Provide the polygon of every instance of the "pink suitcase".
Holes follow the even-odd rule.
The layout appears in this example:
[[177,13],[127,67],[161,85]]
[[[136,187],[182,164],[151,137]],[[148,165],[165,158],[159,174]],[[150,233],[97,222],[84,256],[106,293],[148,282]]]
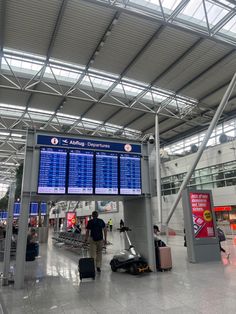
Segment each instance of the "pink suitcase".
[[166,247],[168,246],[164,247],[159,247],[158,250],[158,269],[161,271],[167,270],[171,270],[172,268],[172,262],[171,251],[170,247]]

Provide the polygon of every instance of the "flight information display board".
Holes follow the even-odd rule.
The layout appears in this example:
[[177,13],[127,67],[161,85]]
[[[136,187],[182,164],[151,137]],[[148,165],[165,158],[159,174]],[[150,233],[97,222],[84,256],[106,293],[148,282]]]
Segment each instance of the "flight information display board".
[[89,151],[77,150],[70,150],[69,153],[69,169],[68,190],[68,194],[93,194],[93,174],[94,156],[93,152]]
[[140,195],[142,191],[141,190],[141,157],[138,155],[120,154],[120,194],[125,195]]
[[38,203],[33,202],[31,203],[30,204],[30,216],[38,216]]
[[6,220],[8,216],[8,212],[0,212],[0,219]]
[[118,193],[118,154],[114,153],[96,152],[95,157],[95,166],[96,170],[95,181],[95,194],[102,194],[117,195]]
[[18,217],[20,215],[20,211],[21,203],[17,202],[15,202],[14,205],[13,211],[13,215],[14,217]]
[[40,153],[39,171],[38,188],[38,193],[45,194],[65,194],[66,190],[66,176],[67,156],[67,152],[65,149],[45,148],[41,148]]
[[45,216],[47,213],[47,203],[45,202],[41,202],[40,207],[41,212],[41,216]]

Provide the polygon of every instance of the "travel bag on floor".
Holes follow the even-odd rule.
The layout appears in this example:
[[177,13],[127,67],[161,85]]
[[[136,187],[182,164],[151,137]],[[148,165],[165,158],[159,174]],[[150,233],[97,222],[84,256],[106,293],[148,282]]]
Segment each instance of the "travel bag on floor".
[[80,258],[79,260],[79,264],[80,280],[82,281],[83,278],[91,278],[95,279],[95,268],[94,259],[92,258]]
[[172,268],[172,262],[171,251],[170,247],[165,246],[167,247],[162,247],[156,248],[157,265],[157,269],[161,271],[166,270],[171,270]]

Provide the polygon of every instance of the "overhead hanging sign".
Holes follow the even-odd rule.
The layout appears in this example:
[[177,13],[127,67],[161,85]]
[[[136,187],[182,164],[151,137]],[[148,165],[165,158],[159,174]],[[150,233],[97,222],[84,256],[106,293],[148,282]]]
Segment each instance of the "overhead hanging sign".
[[62,137],[43,135],[37,135],[37,144],[40,145],[45,145],[53,147],[77,148],[84,149],[90,149],[108,151],[113,151],[129,153],[137,153],[141,154],[141,145],[139,144],[122,143],[116,142],[108,142],[104,141],[92,140],[76,138]]
[[194,233],[195,238],[204,238],[213,237],[215,236],[213,218],[211,204],[210,195],[209,193],[195,192],[191,192],[189,193],[190,199],[190,203],[192,210]]

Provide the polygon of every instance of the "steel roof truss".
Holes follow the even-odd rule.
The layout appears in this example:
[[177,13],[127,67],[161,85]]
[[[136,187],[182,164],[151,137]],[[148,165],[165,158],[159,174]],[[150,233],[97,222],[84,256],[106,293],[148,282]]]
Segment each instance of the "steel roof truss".
[[[40,82],[41,74],[41,73],[45,67],[45,65],[42,65],[42,68],[40,69],[39,70],[24,86],[23,89],[26,89],[32,87]],[[36,78],[40,77],[39,78],[39,79]],[[30,83],[33,82],[32,84]]]
[[21,84],[19,80],[15,74],[13,70],[6,57],[4,56],[3,58],[5,61],[7,65],[10,70],[10,71],[18,84],[15,85],[19,87],[17,88],[22,88]]
[[[171,14],[171,15],[165,12],[161,4],[161,0],[159,0],[159,10],[149,8],[144,5],[140,4],[136,4],[131,2],[125,5],[119,1],[112,5],[109,0],[86,0],[92,3],[97,3],[100,5],[114,8],[114,5],[119,12],[129,12],[133,14],[138,16],[143,15],[143,16],[152,20],[156,20],[164,25],[173,27],[177,27],[181,29],[185,29],[195,34],[207,37],[215,37],[219,41],[225,42],[232,46],[236,45],[235,44],[235,39],[228,36],[224,36],[224,34],[215,33],[210,31],[209,23],[209,19],[205,4],[205,0],[201,0],[199,4],[191,14],[193,16],[200,6],[202,6],[205,13],[206,26],[202,26],[201,23],[197,24],[181,18],[179,18],[179,15],[184,9],[190,0],[182,0],[180,3]],[[228,10],[235,11],[235,7],[227,5],[227,2],[235,5],[235,0],[229,0],[223,2],[215,0],[213,1],[208,1],[212,3],[219,6],[223,9]]]
[[48,66],[50,69],[56,83],[59,88],[61,94],[65,93],[64,92],[62,88],[57,79],[52,67],[49,63]]
[[213,26],[211,30],[211,34],[214,35],[220,31],[236,14],[236,11],[231,11],[227,13],[217,24]]
[[153,109],[149,107],[145,104],[140,101],[136,103],[136,107],[137,109],[139,105],[141,105],[141,109],[145,108],[149,113],[151,113],[155,114],[156,113],[154,109],[153,111]]
[[175,9],[167,19],[168,20],[166,21],[171,23],[179,14],[186,6],[190,1],[191,0],[182,0],[177,6]]
[[208,18],[208,14],[207,13],[205,0],[202,0],[202,4],[204,9],[205,17],[206,21],[207,29],[209,36],[211,36],[211,31]]

